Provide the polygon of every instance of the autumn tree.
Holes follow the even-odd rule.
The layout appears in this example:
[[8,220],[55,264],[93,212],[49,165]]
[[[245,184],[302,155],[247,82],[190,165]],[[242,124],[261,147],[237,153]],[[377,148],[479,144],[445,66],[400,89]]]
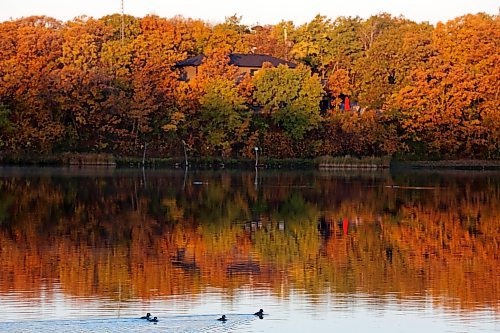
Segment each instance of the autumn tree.
[[357,17],[339,17],[333,23],[330,48],[331,48],[331,56],[330,61],[325,69],[326,83],[326,89],[332,99],[331,103],[334,108],[338,108],[341,102],[341,96],[349,96],[352,100],[357,99],[358,88],[360,77],[356,64],[363,55],[363,45],[359,33],[362,21]]
[[360,77],[358,88],[359,102],[368,109],[382,109],[385,102],[392,94],[411,81],[409,75],[413,70],[427,66],[427,61],[432,56],[431,40],[432,26],[426,23],[418,24],[406,20],[394,19],[390,21],[385,21],[385,28],[375,36],[365,54],[357,63],[356,70]]
[[326,90],[332,98],[331,104],[335,109],[339,109],[340,105],[343,101],[339,96],[351,96],[353,92],[353,88],[352,86],[351,79],[347,70],[343,69],[338,69],[333,71],[328,77],[326,84]]
[[57,90],[57,83],[53,77],[53,72],[58,68],[58,59],[61,55],[62,36],[61,31],[62,27],[61,23],[53,19],[41,16],[34,16],[2,24],[0,28],[1,41],[0,62],[0,103],[10,110],[9,121],[11,127],[7,150],[17,152],[27,151],[50,152],[54,146],[62,140],[64,135],[63,115],[54,103],[54,95]]
[[278,58],[287,59],[289,58],[289,53],[292,48],[293,44],[291,37],[294,33],[295,28],[292,22],[287,22],[283,21],[275,25],[268,25],[262,26],[258,25],[251,28],[251,33],[247,34],[248,43],[252,53],[272,55]]
[[390,107],[401,112],[404,135],[410,149],[423,144],[425,149],[422,153],[450,156],[455,155],[499,157],[499,133],[498,90],[497,83],[499,75],[498,61],[499,47],[499,18],[480,14],[476,15],[467,15],[437,26],[433,33],[432,46],[436,53],[430,60],[430,66],[413,70],[411,81],[399,91]]
[[[98,20],[102,22],[106,25],[112,27],[111,35],[110,39],[122,42],[122,36],[124,41],[133,39],[141,34],[140,20],[132,15],[127,15],[113,14],[111,15],[106,15]],[[123,31],[122,28],[122,21],[123,23]]]
[[250,32],[249,28],[242,24],[241,23],[241,17],[235,15],[226,18],[225,22],[214,26],[211,33],[204,50],[204,53],[208,55],[215,52],[234,53],[247,53],[250,51],[245,35]]
[[299,27],[293,35],[295,43],[292,48],[291,53],[297,60],[311,66],[314,72],[319,73],[321,78],[326,82],[326,88],[332,98],[332,106],[337,107],[340,103],[339,95],[348,95],[356,99],[358,94],[357,87],[360,76],[358,72],[357,62],[362,57],[364,52],[361,34],[364,22],[359,17],[340,17],[333,21],[323,16],[318,15],[310,22]]
[[398,19],[393,17],[387,13],[382,13],[380,14],[371,16],[371,17],[361,23],[361,25],[358,30],[358,34],[362,42],[364,51],[367,51],[371,48],[378,37],[381,34],[387,29],[394,26]]
[[10,138],[9,132],[11,129],[11,123],[9,119],[10,111],[5,105],[1,104],[0,105],[0,148],[5,148],[9,145],[8,141]]
[[124,92],[113,85],[114,75],[102,67],[101,54],[104,45],[112,36],[112,28],[97,20],[86,18],[79,18],[68,24],[68,28],[65,32],[61,58],[59,58],[60,68],[54,74],[58,76],[59,86],[59,93],[57,97],[58,104],[67,117],[69,126],[68,131],[69,143],[74,142],[80,149],[93,151],[98,150],[117,149],[112,143],[121,140],[125,134],[122,124],[125,109],[124,105],[126,101]]
[[[228,140],[232,136],[228,134],[228,127],[233,129],[239,126],[238,115],[243,108],[244,98],[238,92],[236,84],[239,77],[236,67],[229,64],[229,57],[224,48],[213,52],[204,57],[202,64],[198,67],[196,76],[188,82],[180,82],[176,90],[176,110],[172,114],[169,120],[162,128],[168,133],[176,133],[177,137],[184,141],[193,152],[214,154],[215,150],[229,153],[231,144]],[[223,114],[231,116],[234,121],[227,124],[220,123],[220,119]],[[211,125],[214,132],[211,137],[207,131]],[[209,147],[205,141],[209,136],[211,141]],[[213,124],[207,123],[214,120]],[[218,105],[221,109],[217,110]],[[222,94],[217,97],[218,93]]]
[[[0,23],[0,134],[2,150],[10,154],[38,152],[44,154],[68,151],[107,151],[124,155],[136,155],[147,142],[151,156],[175,156],[182,153],[182,141],[196,154],[253,156],[252,147],[260,146],[276,157],[314,157],[320,154],[353,154],[412,153],[419,156],[485,158],[499,158],[500,122],[498,108],[498,17],[481,14],[464,16],[435,27],[382,13],[364,20],[357,17],[340,17],[334,20],[320,15],[296,28],[292,22],[247,27],[236,14],[218,25],[182,17],[163,18],[153,15],[140,18],[115,14],[98,19],[83,16],[64,23],[47,17],[36,16]],[[283,67],[262,69],[254,76],[240,74],[237,68],[228,64],[231,52],[269,54],[301,64],[295,69]],[[330,111],[322,123],[318,103],[325,92],[336,110],[346,95],[360,106],[360,114],[338,114]],[[179,81],[175,63],[202,53],[205,57],[194,78],[187,82]]]
[[122,148],[130,153],[138,152],[147,143],[154,143],[153,147],[157,152],[166,148],[161,136],[165,133],[160,128],[167,123],[175,110],[175,93],[178,82],[177,77],[172,67],[174,63],[193,51],[196,47],[194,37],[189,31],[191,21],[178,17],[169,20],[153,16],[148,16],[143,19],[132,21],[130,28],[125,24],[126,37],[123,41],[114,37],[103,45],[103,49],[101,53],[101,61],[109,73],[114,76],[114,85],[126,95],[126,102],[122,124],[126,136],[133,144],[129,144],[127,140],[123,141]]

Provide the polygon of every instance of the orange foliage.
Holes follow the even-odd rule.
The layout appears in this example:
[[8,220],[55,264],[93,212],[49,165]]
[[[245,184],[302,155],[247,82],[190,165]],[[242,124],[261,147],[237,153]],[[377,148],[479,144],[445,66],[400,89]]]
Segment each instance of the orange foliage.
[[[173,157],[182,154],[180,142],[185,141],[192,155],[211,156],[218,149],[236,158],[252,156],[252,147],[259,146],[271,157],[315,157],[326,154],[382,155],[410,153],[422,158],[437,157],[498,158],[500,154],[500,113],[498,109],[499,47],[499,17],[482,14],[464,16],[435,27],[381,13],[366,20],[341,17],[334,21],[320,15],[297,29],[292,22],[250,27],[241,24],[241,18],[233,16],[216,25],[193,19],[125,16],[125,27],[122,40],[119,14],[97,19],[82,17],[63,23],[48,17],[36,16],[0,23],[0,146],[6,155],[63,153],[68,151],[106,152],[124,155],[140,155],[147,143],[149,156]],[[338,109],[340,96],[347,96],[364,115],[332,116],[321,122],[314,106],[280,101],[279,109],[301,109],[301,117],[290,119],[280,115],[279,125],[293,135],[293,141],[282,134],[272,117],[264,117],[258,113],[262,106],[256,98],[254,77],[238,77],[236,68],[227,62],[230,52],[267,54],[286,59],[293,54],[309,77],[322,77],[323,91],[318,87],[314,96],[324,94],[323,107]],[[234,131],[225,128],[210,136],[201,132],[206,120],[200,101],[213,80],[234,81],[244,105],[233,103],[235,113],[245,109],[245,124]],[[203,53],[207,55],[194,80],[181,83],[175,62]],[[289,92],[284,85],[270,83],[264,90],[284,95]],[[224,141],[224,148],[210,147],[212,141]],[[289,101],[300,100],[290,95]],[[335,134],[335,141],[326,133]]]
[[483,15],[468,15],[443,24],[439,24],[433,33],[433,47],[436,53],[431,59],[428,68],[414,70],[412,83],[403,88],[394,98],[393,107],[400,109],[403,115],[402,124],[405,131],[405,137],[409,142],[424,142],[429,152],[447,155],[482,156],[498,157],[500,137],[498,100],[498,78],[500,77],[498,43],[500,36],[500,21],[498,17],[493,18]]

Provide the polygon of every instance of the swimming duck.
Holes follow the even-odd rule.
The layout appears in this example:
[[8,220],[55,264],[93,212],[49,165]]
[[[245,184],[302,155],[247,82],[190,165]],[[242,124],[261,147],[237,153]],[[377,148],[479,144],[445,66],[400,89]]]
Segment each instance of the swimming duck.
[[219,321],[220,321],[224,322],[228,320],[227,319],[225,315],[222,315],[221,318],[216,319]]
[[158,321],[157,317],[152,318],[154,319],[148,319],[149,322],[156,322],[154,323],[158,322]]
[[146,316],[143,316],[139,318],[142,319],[148,319],[149,320],[151,316],[151,314],[149,313],[147,313]]
[[256,316],[260,316],[259,317],[264,315],[263,309],[261,309],[257,312],[253,314]]

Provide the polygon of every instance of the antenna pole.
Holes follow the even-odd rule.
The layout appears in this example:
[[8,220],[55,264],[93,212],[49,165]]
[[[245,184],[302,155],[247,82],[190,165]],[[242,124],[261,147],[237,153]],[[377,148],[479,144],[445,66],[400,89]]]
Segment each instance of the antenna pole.
[[121,27],[120,32],[121,42],[123,45],[124,39],[124,0],[121,0]]

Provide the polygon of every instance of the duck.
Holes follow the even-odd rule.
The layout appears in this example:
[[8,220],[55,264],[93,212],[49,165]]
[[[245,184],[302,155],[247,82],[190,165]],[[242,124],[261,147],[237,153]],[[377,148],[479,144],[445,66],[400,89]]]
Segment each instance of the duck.
[[154,319],[148,319],[149,322],[156,322],[154,323],[158,322],[158,321],[157,317],[152,318]]
[[147,313],[146,316],[143,316],[139,318],[142,319],[148,319],[149,320],[151,316],[151,314],[149,313]]
[[216,319],[219,321],[220,321],[224,322],[228,320],[227,319],[225,315],[222,315],[221,318]]
[[260,316],[259,317],[264,315],[263,309],[261,309],[257,312],[253,314],[256,316]]

